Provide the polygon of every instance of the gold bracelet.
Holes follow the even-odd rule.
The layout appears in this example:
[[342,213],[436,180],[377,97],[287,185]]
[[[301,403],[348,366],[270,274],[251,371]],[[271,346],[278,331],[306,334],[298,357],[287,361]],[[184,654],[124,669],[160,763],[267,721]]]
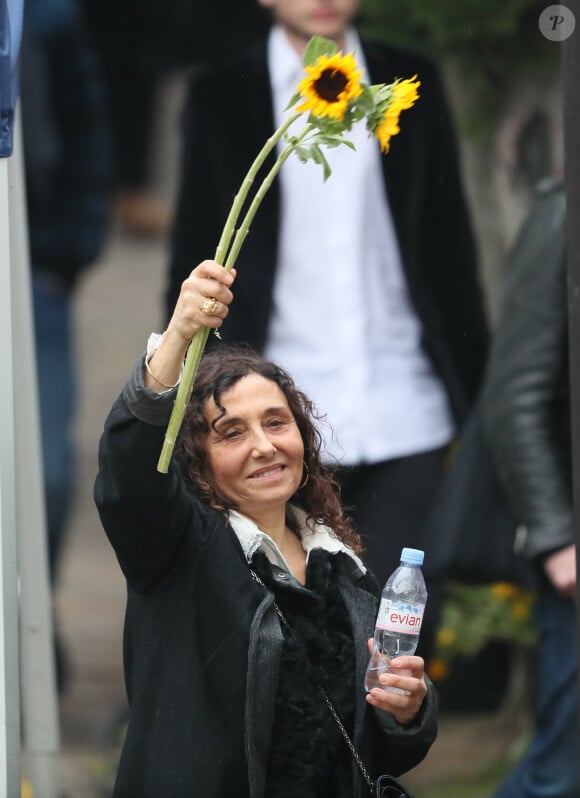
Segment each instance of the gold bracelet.
[[181,377],[178,380],[174,385],[168,385],[160,380],[152,371],[149,364],[149,361],[146,356],[145,361],[145,367],[147,371],[154,380],[161,386],[169,390],[175,388],[179,384]]

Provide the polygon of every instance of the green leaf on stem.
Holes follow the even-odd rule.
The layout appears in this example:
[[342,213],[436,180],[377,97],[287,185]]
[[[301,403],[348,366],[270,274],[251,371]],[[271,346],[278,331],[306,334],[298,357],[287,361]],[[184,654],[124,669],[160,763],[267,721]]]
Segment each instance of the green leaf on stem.
[[300,145],[294,144],[294,153],[301,163],[306,163],[310,158],[310,147],[307,145]]
[[322,166],[323,170],[323,176],[325,182],[329,178],[331,174],[331,170],[327,160],[325,157],[318,144],[312,142],[311,147],[311,151],[313,160],[318,164]]
[[357,119],[361,119],[374,111],[375,105],[375,94],[369,86],[365,84],[361,84],[363,91],[356,99],[356,111]]
[[297,91],[292,97],[287,106],[285,107],[284,112],[290,110],[301,98],[301,94]]
[[345,131],[346,126],[344,121],[337,120],[330,117],[318,117],[311,114],[309,120],[313,127],[317,129],[320,133],[332,135],[342,135]]
[[332,56],[337,50],[337,46],[333,41],[320,36],[315,36],[310,39],[303,58],[303,66],[309,66],[314,64],[320,56]]
[[315,142],[329,148],[335,148],[341,145],[345,145],[355,152],[356,149],[354,143],[348,139],[343,138],[339,136],[331,134],[320,134],[315,137]]

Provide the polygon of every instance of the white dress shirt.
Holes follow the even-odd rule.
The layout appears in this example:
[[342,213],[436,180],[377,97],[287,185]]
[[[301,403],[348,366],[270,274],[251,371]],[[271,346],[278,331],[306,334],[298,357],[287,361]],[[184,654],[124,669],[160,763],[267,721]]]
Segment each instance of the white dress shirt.
[[[356,153],[344,146],[324,152],[333,172],[325,184],[321,166],[291,156],[280,171],[281,223],[272,315],[266,350],[267,356],[284,367],[326,416],[331,429],[322,426],[327,459],[347,465],[376,462],[441,447],[452,438],[454,427],[445,390],[420,344],[421,327],[408,295],[396,236],[383,181],[378,143],[369,136],[362,122],[349,135],[356,147]],[[274,106],[279,124],[303,74],[302,63],[280,27],[274,27],[270,35],[268,55]],[[354,52],[360,67],[365,63],[357,33],[349,31],[345,52]],[[296,129],[304,125],[306,117],[298,120]]]

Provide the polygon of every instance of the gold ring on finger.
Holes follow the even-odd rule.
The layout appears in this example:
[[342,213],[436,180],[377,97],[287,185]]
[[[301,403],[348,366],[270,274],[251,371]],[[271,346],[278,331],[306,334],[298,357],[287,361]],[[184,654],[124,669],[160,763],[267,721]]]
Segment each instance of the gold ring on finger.
[[218,301],[214,298],[207,298],[203,303],[201,307],[202,312],[209,316],[213,316],[217,309],[218,305]]

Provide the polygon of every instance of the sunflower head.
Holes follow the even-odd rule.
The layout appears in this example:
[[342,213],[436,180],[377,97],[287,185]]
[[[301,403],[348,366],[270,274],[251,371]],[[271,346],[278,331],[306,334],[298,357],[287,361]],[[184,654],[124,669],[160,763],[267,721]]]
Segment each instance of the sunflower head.
[[419,97],[418,90],[420,83],[415,75],[412,79],[400,80],[389,86],[379,87],[375,100],[375,112],[368,117],[368,129],[376,136],[384,153],[389,151],[391,137],[400,133],[399,118],[402,111],[412,107]]
[[329,117],[340,121],[344,118],[350,102],[358,97],[363,91],[360,81],[362,73],[356,67],[356,62],[352,54],[343,55],[339,52],[329,55],[322,55],[318,57],[314,64],[305,66],[306,74],[296,89],[303,102],[295,109],[300,112],[309,111],[316,117]]

